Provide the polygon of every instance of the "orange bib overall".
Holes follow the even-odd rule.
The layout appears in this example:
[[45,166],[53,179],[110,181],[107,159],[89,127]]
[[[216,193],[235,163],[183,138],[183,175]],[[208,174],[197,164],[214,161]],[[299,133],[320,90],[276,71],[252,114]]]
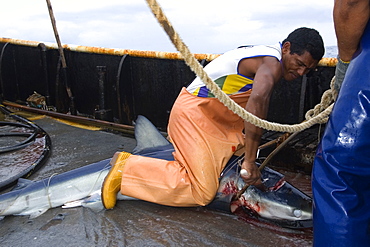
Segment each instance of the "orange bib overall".
[[[212,201],[217,191],[219,184],[219,177],[226,164],[238,147],[244,143],[242,131],[244,127],[244,121],[225,106],[216,98],[204,98],[193,95],[183,88],[172,109],[168,126],[168,133],[175,148],[174,157],[175,161],[170,161],[136,155],[131,155],[126,162],[123,171],[121,189],[122,194],[143,200],[170,206],[204,206]],[[251,90],[230,96],[233,100],[244,108],[249,98]]]

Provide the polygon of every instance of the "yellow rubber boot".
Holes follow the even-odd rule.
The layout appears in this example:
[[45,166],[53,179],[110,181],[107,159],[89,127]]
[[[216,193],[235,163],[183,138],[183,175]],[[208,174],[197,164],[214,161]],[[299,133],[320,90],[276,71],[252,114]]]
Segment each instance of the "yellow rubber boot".
[[112,167],[110,171],[106,177],[103,183],[101,196],[103,205],[106,209],[111,209],[115,206],[117,193],[119,192],[121,184],[122,174],[123,168],[125,164],[127,159],[131,154],[126,152],[116,152],[110,162],[110,163]]

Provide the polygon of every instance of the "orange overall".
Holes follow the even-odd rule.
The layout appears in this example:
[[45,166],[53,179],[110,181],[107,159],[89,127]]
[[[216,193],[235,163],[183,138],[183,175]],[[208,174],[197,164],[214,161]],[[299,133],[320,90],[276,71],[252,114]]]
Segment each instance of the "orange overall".
[[[171,161],[135,155],[129,157],[123,169],[121,188],[122,194],[143,200],[170,206],[204,206],[212,201],[217,191],[219,184],[218,177],[234,152],[245,142],[242,131],[244,127],[244,121],[221,103],[217,98],[201,98],[193,95],[183,88],[172,109],[168,126],[168,133],[173,143],[175,150],[173,154],[175,161]],[[229,96],[236,102],[244,108],[252,90]]]

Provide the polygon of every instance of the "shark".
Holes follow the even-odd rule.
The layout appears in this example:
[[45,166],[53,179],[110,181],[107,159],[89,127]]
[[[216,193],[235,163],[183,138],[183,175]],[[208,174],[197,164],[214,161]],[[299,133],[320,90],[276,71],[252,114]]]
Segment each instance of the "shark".
[[[239,176],[243,157],[233,156],[228,163],[219,178],[220,185],[213,201],[207,207],[212,209],[230,213],[242,212],[248,216],[284,227],[293,228],[305,228],[312,227],[312,199],[307,195],[286,181],[281,173],[266,167],[262,170],[263,187],[250,186],[239,198],[235,197],[236,192],[244,187],[244,180]],[[103,182],[111,167],[109,158],[101,161],[94,163],[37,181],[32,181],[25,179],[19,179],[18,183],[13,190],[0,195],[0,218],[12,215],[28,216],[32,218],[38,217],[51,208],[60,207],[67,208],[83,206],[96,211],[104,210],[101,200],[101,189]],[[138,116],[135,122],[135,137],[137,144],[132,153],[138,155],[164,159],[173,160],[174,147],[145,116]],[[137,200],[136,198],[125,196],[118,192],[116,200]]]

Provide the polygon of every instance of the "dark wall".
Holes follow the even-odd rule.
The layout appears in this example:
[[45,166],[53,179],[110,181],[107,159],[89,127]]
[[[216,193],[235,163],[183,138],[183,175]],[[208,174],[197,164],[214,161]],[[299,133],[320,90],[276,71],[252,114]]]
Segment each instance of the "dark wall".
[[[73,101],[77,114],[130,125],[139,113],[146,116],[160,129],[165,131],[171,107],[182,87],[187,85],[195,78],[194,74],[183,61],[175,60],[96,54],[65,51],[67,70],[62,70],[58,52],[56,49],[43,50],[42,46],[34,47],[0,43],[1,56],[0,61],[0,91],[3,100],[25,103],[27,98],[35,91],[47,97],[48,104],[56,107],[59,112],[68,112],[71,106],[66,87],[70,88],[73,96]],[[334,72],[334,68],[320,67],[308,77],[298,79],[292,82],[281,81],[274,90],[270,105],[268,120],[283,123],[294,123],[301,122],[306,111],[311,108],[320,101],[322,93],[329,88],[329,84]]]

